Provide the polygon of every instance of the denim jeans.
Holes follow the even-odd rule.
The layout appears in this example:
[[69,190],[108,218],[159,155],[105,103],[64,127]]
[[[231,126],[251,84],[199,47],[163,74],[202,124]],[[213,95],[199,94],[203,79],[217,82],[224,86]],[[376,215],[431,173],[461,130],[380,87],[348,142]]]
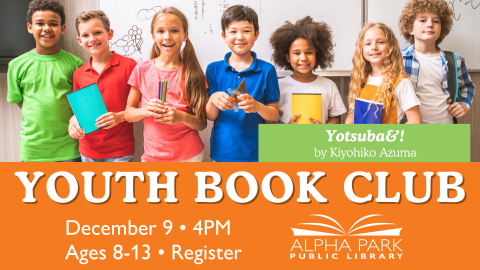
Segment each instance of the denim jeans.
[[124,156],[111,158],[103,159],[93,159],[85,157],[82,154],[81,157],[82,162],[132,162],[133,160],[133,155]]

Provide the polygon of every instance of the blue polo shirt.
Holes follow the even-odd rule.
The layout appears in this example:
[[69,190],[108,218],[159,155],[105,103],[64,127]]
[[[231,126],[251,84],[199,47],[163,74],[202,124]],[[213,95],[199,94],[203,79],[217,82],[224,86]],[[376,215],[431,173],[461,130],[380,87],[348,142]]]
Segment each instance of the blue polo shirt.
[[[253,162],[258,161],[258,125],[266,122],[258,113],[246,113],[241,109],[236,112],[233,110],[219,111],[218,117],[214,122],[210,141],[211,145],[211,158],[217,161],[226,162]],[[236,71],[228,62],[231,52],[225,55],[224,60],[211,63],[207,68],[206,77],[208,83],[210,96],[214,93],[220,91],[224,92],[228,94],[227,89],[237,89],[241,82],[245,77],[246,88],[246,92],[252,96],[255,100],[264,104],[269,104],[278,102],[280,97],[278,79],[275,69],[273,65],[257,58],[255,53],[251,52],[254,59],[250,67],[240,72]]]

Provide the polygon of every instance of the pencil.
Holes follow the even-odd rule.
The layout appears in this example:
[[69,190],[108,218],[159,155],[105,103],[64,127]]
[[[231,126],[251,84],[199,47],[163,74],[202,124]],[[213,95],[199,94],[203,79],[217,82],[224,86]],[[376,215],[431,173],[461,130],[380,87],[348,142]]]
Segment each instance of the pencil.
[[166,102],[167,92],[167,88],[168,82],[166,79],[165,84],[164,99],[163,101]]
[[158,99],[162,99],[162,80],[158,80]]

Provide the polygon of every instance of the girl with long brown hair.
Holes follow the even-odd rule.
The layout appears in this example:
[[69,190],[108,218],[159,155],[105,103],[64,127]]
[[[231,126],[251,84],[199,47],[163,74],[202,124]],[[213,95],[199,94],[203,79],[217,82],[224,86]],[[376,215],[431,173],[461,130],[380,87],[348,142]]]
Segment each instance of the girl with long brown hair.
[[412,83],[405,72],[401,53],[398,42],[392,30],[383,23],[369,23],[362,28],[356,43],[356,48],[353,59],[353,68],[351,74],[350,92],[348,97],[349,109],[349,114],[345,122],[348,124],[354,123],[355,99],[359,99],[368,100],[371,104],[369,109],[376,110],[374,103],[379,103],[383,104],[382,117],[381,124],[395,124],[400,122],[405,115],[408,119],[408,123],[421,123],[421,119],[419,107],[420,103],[416,96]]
[[[144,145],[145,151],[141,161],[202,161],[203,144],[198,134],[198,130],[203,130],[206,126],[206,116],[205,107],[208,100],[205,77],[197,58],[192,44],[188,37],[188,21],[184,14],[174,7],[167,7],[157,12],[152,20],[151,31],[154,42],[150,60],[138,64],[132,73],[128,83],[132,86],[129,96],[124,118],[130,122],[144,121]],[[159,81],[164,82],[161,90]],[[183,43],[186,43],[182,51],[181,47]]]

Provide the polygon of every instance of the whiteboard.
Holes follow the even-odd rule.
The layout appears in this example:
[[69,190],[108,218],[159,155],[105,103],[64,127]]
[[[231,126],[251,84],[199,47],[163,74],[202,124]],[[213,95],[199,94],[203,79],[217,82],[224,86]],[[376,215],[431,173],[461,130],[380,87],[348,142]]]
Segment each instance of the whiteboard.
[[[449,34],[439,45],[442,50],[453,51],[460,54],[465,59],[467,68],[476,71],[480,70],[480,0],[452,0],[447,2],[454,10],[454,24]],[[367,18],[369,22],[383,22],[392,28],[399,41],[401,49],[403,49],[410,45],[400,34],[398,24],[398,20],[404,7],[408,0],[368,0],[368,11]]]
[[355,48],[355,42],[361,27],[361,0],[346,0],[340,1],[322,0],[185,0],[98,0],[99,9],[104,11],[110,19],[111,27],[114,31],[114,36],[111,42],[111,49],[122,55],[134,58],[137,62],[149,60],[151,50],[153,42],[150,30],[151,19],[158,10],[164,7],[173,6],[179,9],[187,16],[189,23],[189,37],[193,44],[200,63],[204,70],[212,62],[224,59],[225,54],[230,51],[221,36],[221,16],[228,7],[237,4],[248,5],[257,12],[259,19],[260,34],[252,50],[256,52],[258,58],[270,62],[273,51],[270,45],[269,40],[272,33],[287,20],[293,22],[308,15],[312,16],[314,20],[326,22],[332,29],[335,45],[334,49],[335,57],[331,70],[351,70],[353,66],[351,62]]

